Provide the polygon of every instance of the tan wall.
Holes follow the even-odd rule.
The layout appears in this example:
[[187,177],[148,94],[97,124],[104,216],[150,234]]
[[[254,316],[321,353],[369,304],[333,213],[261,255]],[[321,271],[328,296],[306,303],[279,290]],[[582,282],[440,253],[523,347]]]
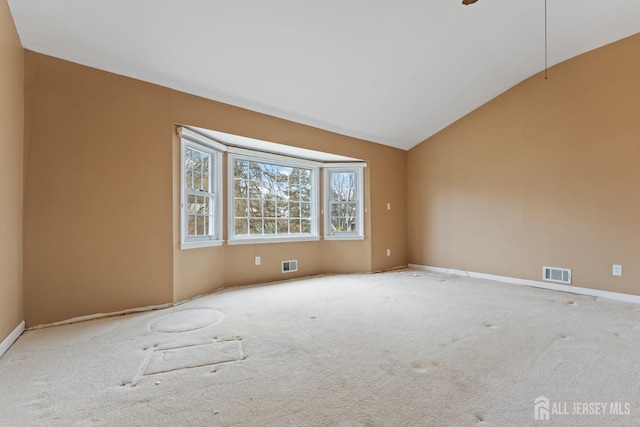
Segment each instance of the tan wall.
[[[406,165],[407,159],[407,152],[403,151],[387,149],[385,156],[372,160],[370,164],[372,170],[375,169],[378,173],[372,174],[368,190],[370,195],[371,209],[375,231],[372,235],[372,271],[381,271],[406,265],[406,240],[400,237],[406,235],[407,231],[406,223],[407,205],[406,168],[401,171],[395,166],[400,163]],[[391,256],[387,256],[387,249],[391,251]]]
[[23,139],[24,113],[23,74],[24,54],[6,0],[0,0],[0,115],[0,342],[23,321],[22,268],[22,234],[23,196]]
[[[336,272],[358,272],[385,269],[405,264],[405,185],[406,152],[365,141],[354,139],[234,107],[27,51],[27,143],[30,154],[27,164],[25,258],[25,302],[27,323],[31,325],[51,322],[78,316],[182,300],[226,286],[256,283],[294,277],[280,273],[280,260],[296,258],[300,261],[299,276]],[[179,250],[179,151],[174,129],[176,123],[190,125],[367,160],[371,195],[367,200],[366,240],[357,242],[317,242],[231,246]],[[392,201],[397,208],[387,213],[385,201]],[[262,256],[262,266],[253,265],[255,255]],[[387,247],[399,249],[386,258]]]
[[[640,294],[640,85],[640,34],[575,58],[550,69],[548,81],[539,74],[525,81],[408,152],[408,262],[537,280],[541,279],[543,265],[573,268],[573,285],[634,294]],[[623,277],[612,277],[613,263],[623,265]]]

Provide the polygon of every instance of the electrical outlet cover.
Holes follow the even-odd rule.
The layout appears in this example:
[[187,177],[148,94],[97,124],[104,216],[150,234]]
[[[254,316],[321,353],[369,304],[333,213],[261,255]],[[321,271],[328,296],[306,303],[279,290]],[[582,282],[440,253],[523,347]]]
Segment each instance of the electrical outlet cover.
[[613,265],[613,275],[616,276],[622,276],[622,265]]

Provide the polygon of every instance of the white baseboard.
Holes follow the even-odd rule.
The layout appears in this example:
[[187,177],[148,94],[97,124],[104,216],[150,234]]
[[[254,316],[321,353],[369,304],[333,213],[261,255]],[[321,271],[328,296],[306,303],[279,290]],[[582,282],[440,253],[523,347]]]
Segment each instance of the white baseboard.
[[474,272],[470,272],[461,270],[412,264],[407,267],[417,270],[422,270],[445,274],[450,274],[514,284],[540,288],[603,298],[619,301],[640,304],[640,296],[588,288],[524,279]]
[[20,336],[24,332],[25,328],[25,323],[23,320],[0,344],[0,356],[1,358],[4,354],[11,346]]

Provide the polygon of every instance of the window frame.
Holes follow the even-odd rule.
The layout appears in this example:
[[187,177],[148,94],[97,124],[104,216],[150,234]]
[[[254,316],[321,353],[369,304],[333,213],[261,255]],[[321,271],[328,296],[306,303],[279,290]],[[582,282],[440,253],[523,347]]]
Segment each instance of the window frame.
[[[319,227],[320,222],[319,211],[319,189],[320,185],[319,172],[322,163],[314,161],[287,156],[232,147],[228,147],[227,154],[227,192],[228,196],[227,217],[227,241],[228,245],[271,243],[299,242],[320,240]],[[311,169],[311,233],[296,235],[266,235],[235,236],[235,213],[234,164],[236,160],[247,160],[247,161],[294,168]]]
[[[180,139],[180,249],[186,249],[221,246],[223,242],[222,231],[222,207],[224,195],[222,189],[222,153],[226,151],[226,147],[185,128],[179,128],[178,132]],[[188,227],[188,197],[190,193],[186,188],[186,172],[185,163],[187,148],[193,149],[202,152],[211,156],[210,190],[207,194],[213,199],[211,205],[213,220],[211,224],[212,234],[201,236],[189,236],[187,231]]]
[[[324,181],[324,240],[361,240],[365,239],[364,232],[364,170],[366,163],[346,163],[344,164],[325,164],[323,169]],[[332,232],[331,229],[331,173],[340,173],[342,172],[355,173],[356,179],[356,230],[345,232]]]

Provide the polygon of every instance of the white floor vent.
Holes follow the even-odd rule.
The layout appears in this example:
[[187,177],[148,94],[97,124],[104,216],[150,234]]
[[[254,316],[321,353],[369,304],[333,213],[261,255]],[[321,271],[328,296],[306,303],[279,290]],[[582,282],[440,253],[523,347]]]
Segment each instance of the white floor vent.
[[568,284],[571,284],[571,269],[551,267],[544,266],[543,269],[543,280],[546,281],[556,282]]
[[297,260],[289,260],[287,261],[282,261],[282,273],[285,273],[298,271],[298,264]]

